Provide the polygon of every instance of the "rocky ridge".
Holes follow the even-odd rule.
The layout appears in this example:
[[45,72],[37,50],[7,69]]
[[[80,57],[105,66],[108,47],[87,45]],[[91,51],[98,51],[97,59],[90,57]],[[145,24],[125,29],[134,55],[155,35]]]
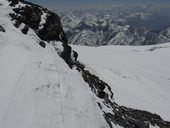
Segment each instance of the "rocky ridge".
[[[103,116],[110,127],[111,128],[113,128],[113,124],[121,126],[125,128],[148,128],[151,126],[149,125],[156,126],[156,125],[162,128],[170,128],[170,122],[164,121],[159,115],[150,113],[150,112],[128,108],[124,106],[121,106],[114,102],[114,98],[113,93],[109,85],[103,81],[98,77],[92,74],[87,70],[85,68],[86,66],[77,61],[78,54],[74,51],[72,51],[72,48],[68,45],[68,41],[66,35],[63,30],[60,22],[60,18],[55,14],[40,6],[21,0],[9,0],[14,12],[10,13],[11,19],[11,20],[15,21],[14,24],[18,29],[24,23],[24,27],[20,30],[25,34],[26,34],[30,27],[34,30],[40,39],[38,43],[44,48],[46,43],[50,43],[53,41],[60,41],[62,42],[63,50],[62,50],[60,55],[66,62],[70,67],[70,68],[74,68],[75,67],[81,74],[85,82],[87,82],[92,91],[98,98],[98,103],[97,103],[99,107],[103,113]],[[43,18],[42,17],[44,13],[46,13],[45,20],[45,22],[41,23],[41,22]],[[105,91],[106,87],[108,91]],[[3,28],[1,28],[4,32]],[[106,110],[106,109],[110,111],[106,111]]]
[[9,4],[12,6],[13,10],[13,12],[9,14],[14,22],[14,26],[18,28],[22,26],[21,31],[26,35],[29,30],[29,28],[33,29],[40,39],[38,43],[43,47],[45,48],[45,41],[48,43],[55,41],[60,41],[64,44],[62,44],[63,48],[63,51],[61,51],[61,57],[71,66],[70,60],[71,58],[71,48],[68,44],[68,40],[64,31],[63,30],[60,20],[60,17],[56,14],[52,12],[47,10],[47,9],[33,3],[22,0],[8,0],[12,3]]
[[114,103],[114,98],[113,94],[115,94],[111,91],[111,87],[108,84],[103,81],[98,77],[93,74],[92,74],[86,69],[84,65],[78,62],[74,64],[75,65],[78,71],[81,72],[83,78],[85,82],[87,82],[92,91],[99,99],[98,105],[103,113],[103,115],[110,128],[113,128],[113,124],[118,125],[124,128],[150,128],[150,126],[158,126],[161,128],[170,128],[170,122],[166,121],[163,120],[158,114],[154,114],[147,111],[130,108],[123,106],[118,105],[115,101]]

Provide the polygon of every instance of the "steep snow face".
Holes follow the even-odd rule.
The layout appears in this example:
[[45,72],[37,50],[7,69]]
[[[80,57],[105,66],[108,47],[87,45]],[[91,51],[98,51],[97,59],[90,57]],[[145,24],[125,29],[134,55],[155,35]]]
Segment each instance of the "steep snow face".
[[[66,63],[59,57],[53,45],[46,42],[46,48],[42,48],[37,42],[40,40],[32,30],[31,28],[25,36],[19,29],[15,28],[11,22],[8,14],[13,10],[8,5],[9,3],[5,0],[0,0],[0,25],[4,28],[6,32],[0,32],[0,127],[3,128],[66,128],[106,128],[108,127],[99,109],[95,98],[91,92],[87,87],[86,84],[80,76],[78,72],[70,69]],[[62,43],[60,42],[54,42],[57,43]],[[41,17],[44,18],[45,16]]]
[[98,76],[110,85],[114,94],[114,98],[116,102],[120,105],[125,105],[125,106],[148,111],[159,114],[162,118],[166,120],[170,120],[170,78],[170,63],[169,59],[170,51],[170,43],[160,45],[152,46],[141,46],[137,47],[137,46],[133,47],[125,46],[127,47],[119,46],[109,46],[93,48],[94,47],[76,46],[72,46],[79,54],[80,61],[84,63],[92,73]]

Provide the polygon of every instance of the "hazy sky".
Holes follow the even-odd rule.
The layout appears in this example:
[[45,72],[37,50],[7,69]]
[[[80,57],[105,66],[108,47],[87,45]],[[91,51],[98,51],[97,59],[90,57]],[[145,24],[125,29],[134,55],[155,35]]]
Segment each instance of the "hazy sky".
[[29,0],[29,1],[49,7],[53,7],[70,8],[78,7],[89,6],[87,5],[92,6],[103,6],[101,5],[105,6],[115,4],[125,4],[123,3],[130,4],[148,4],[152,3],[157,4],[161,4],[170,5],[170,0]]

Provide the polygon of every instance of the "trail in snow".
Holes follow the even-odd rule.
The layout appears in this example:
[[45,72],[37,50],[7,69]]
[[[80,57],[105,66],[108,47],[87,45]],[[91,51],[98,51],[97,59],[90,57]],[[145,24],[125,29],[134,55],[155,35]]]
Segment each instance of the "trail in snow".
[[[41,59],[38,63],[38,58],[30,56],[29,60],[26,56],[22,57],[24,56],[19,57],[18,54],[15,57],[17,56],[21,62],[18,66],[20,67],[24,67],[21,69],[19,68],[15,70],[12,70],[6,73],[17,73],[21,74],[19,76],[15,78],[16,80],[12,81],[14,86],[12,90],[10,90],[9,94],[13,94],[10,97],[6,95],[3,96],[7,96],[9,100],[4,101],[9,101],[9,102],[5,111],[4,112],[3,116],[1,118],[1,126],[4,128],[10,128],[15,126],[17,128],[21,128],[19,127],[26,128],[50,128],[48,127],[53,128],[59,127],[57,128],[63,128],[63,124],[62,101],[62,94],[61,90],[60,77],[57,71],[55,64],[51,63],[47,63],[45,64],[41,62]],[[21,59],[26,57],[28,59],[23,64],[21,60]],[[9,77],[9,78],[13,77],[15,74],[10,74],[13,76]],[[10,87],[7,85],[3,85],[5,86]],[[31,54],[35,54],[37,53],[33,53]],[[47,61],[44,62],[48,62],[48,59]],[[4,92],[7,94],[9,93]],[[3,90],[6,91],[8,90]]]
[[0,24],[5,28],[6,32],[4,33],[0,32],[0,127],[7,128],[45,128],[54,127],[63,128],[63,120],[64,118],[62,112],[62,96],[60,80],[60,76],[57,72],[56,66],[57,64],[47,51],[40,48],[37,43],[37,37],[34,32],[30,30],[27,36],[23,35],[17,28],[15,28],[9,18],[9,13],[13,10],[8,5],[8,1],[2,0],[0,3],[3,3],[0,7]]
[[[91,127],[96,128],[108,127],[97,105],[96,100],[84,82],[82,78],[78,72],[70,69],[64,61],[57,54],[53,46],[47,45],[46,49],[41,48],[36,42],[27,44],[25,41],[22,45],[18,45],[12,44],[6,46],[1,49],[0,54],[0,79],[1,83],[0,88],[1,93],[0,102],[0,127],[7,128],[57,128],[65,128],[69,127],[72,128],[76,127],[83,128],[87,128]],[[33,46],[29,48],[24,46],[28,45]]]

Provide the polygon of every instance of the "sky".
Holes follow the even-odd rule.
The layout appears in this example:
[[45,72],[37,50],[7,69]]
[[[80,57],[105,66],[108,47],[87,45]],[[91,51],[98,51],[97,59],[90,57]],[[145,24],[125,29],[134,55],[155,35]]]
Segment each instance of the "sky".
[[150,4],[154,3],[152,4],[170,5],[170,0],[28,0],[30,1],[47,7],[51,7],[66,8],[76,8],[80,7],[95,6],[93,7],[98,6],[107,6],[115,4]]

